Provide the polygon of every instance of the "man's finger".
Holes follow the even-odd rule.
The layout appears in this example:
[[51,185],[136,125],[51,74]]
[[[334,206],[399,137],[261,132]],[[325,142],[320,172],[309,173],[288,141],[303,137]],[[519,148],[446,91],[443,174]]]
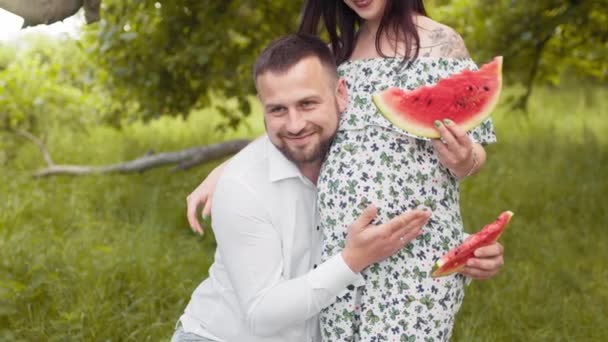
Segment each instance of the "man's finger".
[[418,235],[418,233],[422,227],[426,222],[422,219],[418,219],[410,221],[406,224],[401,224],[396,227],[396,229],[393,228],[389,239],[396,240],[401,240],[406,239],[410,237],[410,235],[414,237]]
[[450,131],[457,142],[462,146],[468,149],[472,144],[471,140],[468,136],[465,130],[461,127],[455,124],[455,123],[448,119],[447,119],[445,120],[444,121],[445,127]]
[[386,223],[385,224],[385,228],[389,231],[391,235],[397,232],[404,233],[414,228],[423,226],[430,216],[430,212],[418,209],[415,209],[404,213],[395,217]]
[[362,229],[366,227],[376,218],[377,214],[377,209],[373,204],[369,204],[363,211],[360,215],[351,226],[351,228],[356,229]]
[[409,227],[407,226],[403,226],[402,229],[396,230],[390,238],[400,242],[401,247],[412,241],[420,235],[422,231],[422,229],[426,224],[428,222],[428,218],[422,220],[418,222],[412,222]]

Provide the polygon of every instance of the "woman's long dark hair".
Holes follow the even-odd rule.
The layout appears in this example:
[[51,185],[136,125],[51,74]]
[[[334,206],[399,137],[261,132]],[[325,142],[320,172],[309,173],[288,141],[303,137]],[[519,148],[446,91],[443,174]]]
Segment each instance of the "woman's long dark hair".
[[[360,26],[362,22],[361,18],[341,0],[306,0],[302,12],[302,16],[298,32],[306,34],[317,35],[321,18],[328,33],[332,50],[338,65],[349,59],[354,49],[356,37],[356,31]],[[427,16],[422,0],[386,0],[386,6],[375,39],[376,50],[380,56],[387,57],[383,52],[380,45],[382,34],[391,29],[396,37],[405,39],[405,52],[404,61],[410,58],[416,58],[419,52],[420,40],[412,15],[415,13]],[[413,54],[411,48],[416,47]]]

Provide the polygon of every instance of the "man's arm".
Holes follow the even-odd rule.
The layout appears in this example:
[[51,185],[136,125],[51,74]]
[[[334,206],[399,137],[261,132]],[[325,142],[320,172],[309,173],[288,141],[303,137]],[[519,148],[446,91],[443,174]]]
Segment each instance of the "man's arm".
[[[207,219],[211,211],[212,203],[212,199],[216,184],[222,174],[225,167],[232,158],[230,158],[214,168],[206,177],[186,198],[187,206],[187,218],[190,226],[193,231],[203,236],[204,231],[199,219],[199,210],[202,206],[202,210],[200,213],[203,219]],[[256,139],[256,141],[266,136],[266,133]]]
[[[256,335],[269,335],[297,322],[302,322],[318,313],[328,302],[330,298],[356,279],[357,275],[347,267],[341,258],[333,258],[309,273],[298,278],[286,279],[283,274],[284,265],[283,248],[279,228],[272,225],[266,209],[262,205],[263,201],[245,184],[237,180],[224,177],[219,181],[214,197],[212,211],[214,232],[218,245],[218,249],[244,313],[248,328]],[[315,291],[308,280],[311,276],[317,279],[325,279],[327,283],[318,285],[326,287],[326,291]]]
[[304,275],[294,279],[286,279],[283,274],[283,249],[280,233],[271,223],[264,208],[259,204],[263,203],[249,187],[237,180],[224,177],[219,181],[213,204],[213,228],[218,244],[218,249],[244,313],[247,326],[256,335],[270,335],[288,326],[305,321],[318,313],[334,301],[336,296],[350,284],[356,282],[360,275],[352,270],[359,271],[363,267],[392,255],[419,234],[421,227],[425,224],[430,214],[422,211],[412,211],[402,217],[398,216],[387,224],[378,226],[373,229],[366,229],[375,214],[375,210],[369,210],[357,221],[358,225],[352,225],[344,252],[345,256],[338,254]]

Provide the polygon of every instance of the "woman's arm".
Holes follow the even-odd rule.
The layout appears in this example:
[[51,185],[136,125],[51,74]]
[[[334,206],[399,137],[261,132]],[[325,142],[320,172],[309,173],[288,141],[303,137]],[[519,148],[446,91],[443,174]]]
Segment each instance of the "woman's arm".
[[203,219],[207,218],[211,211],[211,201],[218,180],[223,173],[224,168],[230,159],[224,162],[212,170],[206,178],[186,198],[187,204],[187,215],[188,221],[192,230],[201,235],[204,233],[203,228],[199,221],[198,213],[201,206],[203,206],[202,215]]

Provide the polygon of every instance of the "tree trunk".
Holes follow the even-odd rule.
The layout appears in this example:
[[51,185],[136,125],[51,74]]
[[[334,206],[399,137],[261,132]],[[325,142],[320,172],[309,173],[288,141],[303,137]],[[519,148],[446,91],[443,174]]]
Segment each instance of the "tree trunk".
[[85,9],[85,15],[87,23],[90,23],[99,20],[99,9],[101,0],[0,0],[0,8],[20,16],[24,19],[23,27],[33,26],[41,24],[51,24],[55,22],[63,20],[73,15],[84,5]]

